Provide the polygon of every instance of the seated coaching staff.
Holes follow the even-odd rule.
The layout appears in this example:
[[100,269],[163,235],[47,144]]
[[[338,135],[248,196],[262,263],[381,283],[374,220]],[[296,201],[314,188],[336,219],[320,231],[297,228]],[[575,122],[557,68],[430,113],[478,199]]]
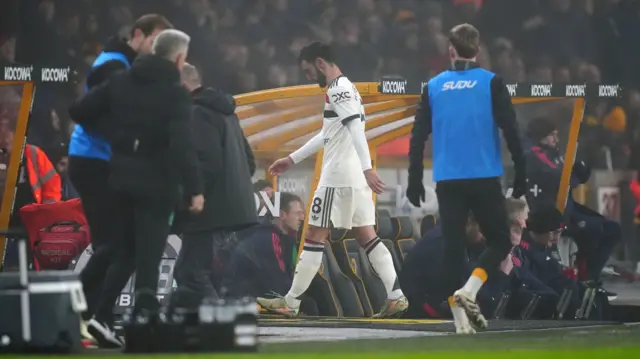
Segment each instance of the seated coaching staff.
[[79,124],[85,119],[96,119],[92,126],[108,140],[112,149],[110,184],[113,190],[117,208],[115,226],[119,234],[118,253],[108,270],[96,314],[89,324],[89,330],[99,341],[120,344],[112,329],[113,316],[112,311],[113,304],[135,268],[136,276],[136,309],[155,310],[159,304],[155,296],[159,274],[159,265],[170,228],[170,216],[185,194],[191,198],[190,210],[196,213],[202,211],[204,203],[201,175],[189,125],[191,114],[189,93],[181,86],[179,71],[185,63],[190,39],[188,35],[177,30],[163,30],[153,42],[153,55],[137,58],[130,70],[112,77],[105,83],[93,89],[71,106],[70,115]]
[[186,64],[181,72],[184,87],[190,92],[193,99],[191,125],[203,180],[205,203],[203,211],[197,215],[187,214],[182,232],[182,245],[175,270],[175,276],[178,286],[179,295],[176,304],[189,307],[198,305],[204,297],[212,297],[216,294],[211,278],[213,264],[214,242],[222,243],[231,231],[241,230],[258,223],[251,179],[256,167],[253,153],[243,132],[235,112],[236,106],[234,97],[217,89],[202,87],[199,73],[193,65]]
[[[433,178],[435,182],[443,233],[446,240],[444,256],[447,269],[444,274],[451,305],[463,308],[471,323],[481,329],[486,328],[487,323],[476,303],[476,294],[487,279],[487,274],[501,263],[511,251],[508,217],[500,181],[503,171],[499,128],[503,133],[515,166],[514,198],[522,197],[526,190],[525,160],[515,115],[508,91],[501,78],[495,74],[479,67],[476,60],[480,44],[480,34],[476,28],[468,24],[461,24],[451,30],[449,36],[452,67],[431,79],[424,88],[419,109],[416,115],[410,143],[410,159],[407,199],[418,208],[425,195],[423,183],[423,151],[429,135],[433,134]],[[465,254],[465,227],[470,210],[474,214],[487,241],[487,246],[466,284],[461,289]],[[461,332],[470,332],[465,328],[458,328],[458,319],[455,326]]]

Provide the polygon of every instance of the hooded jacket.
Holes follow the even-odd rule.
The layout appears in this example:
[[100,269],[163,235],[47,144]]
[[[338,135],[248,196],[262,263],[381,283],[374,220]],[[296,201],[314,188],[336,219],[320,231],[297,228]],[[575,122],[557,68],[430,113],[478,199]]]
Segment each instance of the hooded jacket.
[[191,125],[204,185],[205,207],[199,215],[189,215],[185,231],[192,232],[218,230],[238,230],[257,224],[256,206],[251,178],[256,168],[253,153],[235,115],[235,99],[230,95],[212,88],[199,88],[192,92],[193,104]]
[[[86,81],[86,89],[88,90],[104,82],[113,74],[126,69],[130,68],[137,54],[127,43],[125,40],[117,38],[111,38],[105,46],[103,52],[99,54],[93,64]],[[111,150],[108,141],[91,129],[85,129],[82,125],[78,124],[74,128],[69,146],[69,155],[75,156],[108,160],[111,154]]]
[[202,182],[190,126],[191,100],[187,91],[181,86],[179,71],[173,63],[159,56],[149,55],[137,59],[130,70],[110,77],[109,81],[95,87],[72,105],[69,112],[73,120],[84,126],[89,126],[109,141],[112,149],[110,183],[114,190],[127,192],[135,195],[148,197],[154,200],[178,202],[184,195],[191,196],[202,193]]

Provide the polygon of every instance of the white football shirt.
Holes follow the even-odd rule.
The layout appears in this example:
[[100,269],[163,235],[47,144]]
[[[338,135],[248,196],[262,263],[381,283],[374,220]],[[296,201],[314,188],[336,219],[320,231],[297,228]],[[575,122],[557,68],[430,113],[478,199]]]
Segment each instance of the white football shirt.
[[346,125],[350,121],[359,121],[361,129],[365,132],[365,114],[360,95],[353,83],[344,76],[340,76],[329,84],[325,99],[322,133],[324,141],[323,165],[319,182],[319,186],[332,187],[362,187],[367,185],[359,158],[353,143],[352,137]]

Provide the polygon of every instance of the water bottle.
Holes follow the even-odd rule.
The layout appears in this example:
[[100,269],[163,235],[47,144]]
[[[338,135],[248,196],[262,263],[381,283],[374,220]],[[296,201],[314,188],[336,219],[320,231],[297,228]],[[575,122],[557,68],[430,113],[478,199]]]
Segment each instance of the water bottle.
[[249,352],[257,350],[258,338],[258,310],[256,301],[252,298],[245,297],[236,301],[237,312],[236,312],[235,335],[235,346],[238,351]]

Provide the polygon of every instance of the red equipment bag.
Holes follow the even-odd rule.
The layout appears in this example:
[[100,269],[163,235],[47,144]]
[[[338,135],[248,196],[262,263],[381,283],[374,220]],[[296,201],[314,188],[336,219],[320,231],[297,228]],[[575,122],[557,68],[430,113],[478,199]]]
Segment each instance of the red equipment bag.
[[36,270],[68,269],[70,262],[86,248],[90,242],[90,235],[80,199],[71,200],[51,203],[26,205],[20,209],[20,215],[29,237],[30,248],[33,254],[34,266]]
[[72,260],[81,254],[90,243],[90,237],[88,227],[75,222],[59,222],[40,230],[33,246],[33,254],[40,268],[44,270],[67,270]]

